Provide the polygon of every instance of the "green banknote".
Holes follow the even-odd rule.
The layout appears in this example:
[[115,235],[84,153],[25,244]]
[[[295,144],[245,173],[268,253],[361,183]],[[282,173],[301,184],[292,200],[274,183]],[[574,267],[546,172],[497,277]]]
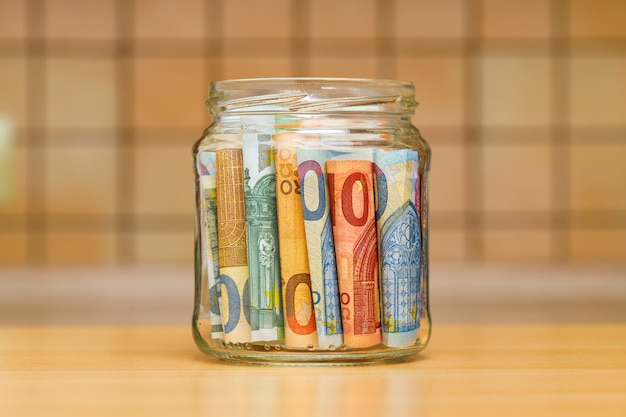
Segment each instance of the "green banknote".
[[[250,298],[250,321],[253,341],[270,341],[284,338],[284,323],[282,311],[281,283],[277,211],[276,200],[276,178],[272,138],[270,134],[246,133],[243,137],[244,184],[246,208],[246,221]],[[273,117],[269,115],[270,121],[258,120],[253,124],[258,125],[264,122],[273,123]],[[268,116],[256,116],[262,118]]]
[[203,151],[198,154],[198,171],[200,180],[202,213],[202,243],[204,258],[202,274],[203,288],[207,289],[201,293],[201,307],[209,311],[211,334],[212,338],[223,338],[223,330],[220,313],[221,295],[220,296],[218,253],[217,226],[217,202],[216,179],[215,152]]

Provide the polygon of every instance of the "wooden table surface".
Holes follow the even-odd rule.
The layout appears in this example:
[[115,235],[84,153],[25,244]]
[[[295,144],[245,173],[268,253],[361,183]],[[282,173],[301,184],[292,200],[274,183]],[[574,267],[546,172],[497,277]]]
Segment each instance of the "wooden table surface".
[[27,416],[289,416],[483,416],[626,416],[626,325],[440,325],[435,324],[431,344],[413,360],[398,364],[355,367],[263,367],[226,364],[200,353],[194,345],[189,327],[129,326],[40,327],[28,326],[0,326],[0,416],[12,417]]

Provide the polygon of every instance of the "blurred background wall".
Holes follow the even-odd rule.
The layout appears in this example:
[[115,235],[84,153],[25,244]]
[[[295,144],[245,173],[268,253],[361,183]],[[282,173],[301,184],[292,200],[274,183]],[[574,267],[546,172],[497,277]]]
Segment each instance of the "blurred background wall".
[[191,263],[193,251],[193,183],[190,148],[210,120],[204,105],[209,81],[230,78],[280,76],[322,76],[396,78],[414,81],[419,105],[413,120],[433,147],[434,156],[431,180],[431,256],[434,261],[527,262],[626,261],[626,1],[618,0],[157,0],[0,0],[0,113],[14,125],[13,140],[0,138],[0,265],[89,265]]

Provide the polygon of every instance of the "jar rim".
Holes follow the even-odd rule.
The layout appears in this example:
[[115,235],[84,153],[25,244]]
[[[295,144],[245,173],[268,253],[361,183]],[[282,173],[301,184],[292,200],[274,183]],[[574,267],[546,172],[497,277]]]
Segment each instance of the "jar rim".
[[414,84],[409,81],[387,79],[312,77],[277,77],[273,78],[245,78],[215,81],[210,84],[209,97],[206,104],[214,115],[221,113],[312,113],[323,111],[336,113],[372,112],[394,114],[412,114],[417,104],[414,99]]
[[351,84],[358,85],[375,85],[393,87],[414,89],[414,84],[410,81],[379,78],[368,78],[332,77],[261,77],[259,78],[245,78],[218,80],[211,82],[211,86],[218,89],[235,88],[250,84],[263,85],[271,84],[284,85],[304,84],[311,85],[321,84],[326,85],[330,84],[347,85]]

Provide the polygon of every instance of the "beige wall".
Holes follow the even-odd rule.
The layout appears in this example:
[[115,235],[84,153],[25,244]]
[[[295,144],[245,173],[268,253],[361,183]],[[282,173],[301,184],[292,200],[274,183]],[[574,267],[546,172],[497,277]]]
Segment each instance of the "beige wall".
[[392,0],[186,0],[0,0],[0,112],[11,117],[17,128],[7,165],[1,165],[0,208],[0,264],[68,264],[163,263],[192,261],[193,206],[190,147],[210,119],[203,105],[209,81],[216,79],[273,76],[338,76],[399,78],[414,81],[419,103],[414,121],[432,145],[434,156],[431,185],[431,257],[437,261],[626,261],[626,2],[622,0]]

